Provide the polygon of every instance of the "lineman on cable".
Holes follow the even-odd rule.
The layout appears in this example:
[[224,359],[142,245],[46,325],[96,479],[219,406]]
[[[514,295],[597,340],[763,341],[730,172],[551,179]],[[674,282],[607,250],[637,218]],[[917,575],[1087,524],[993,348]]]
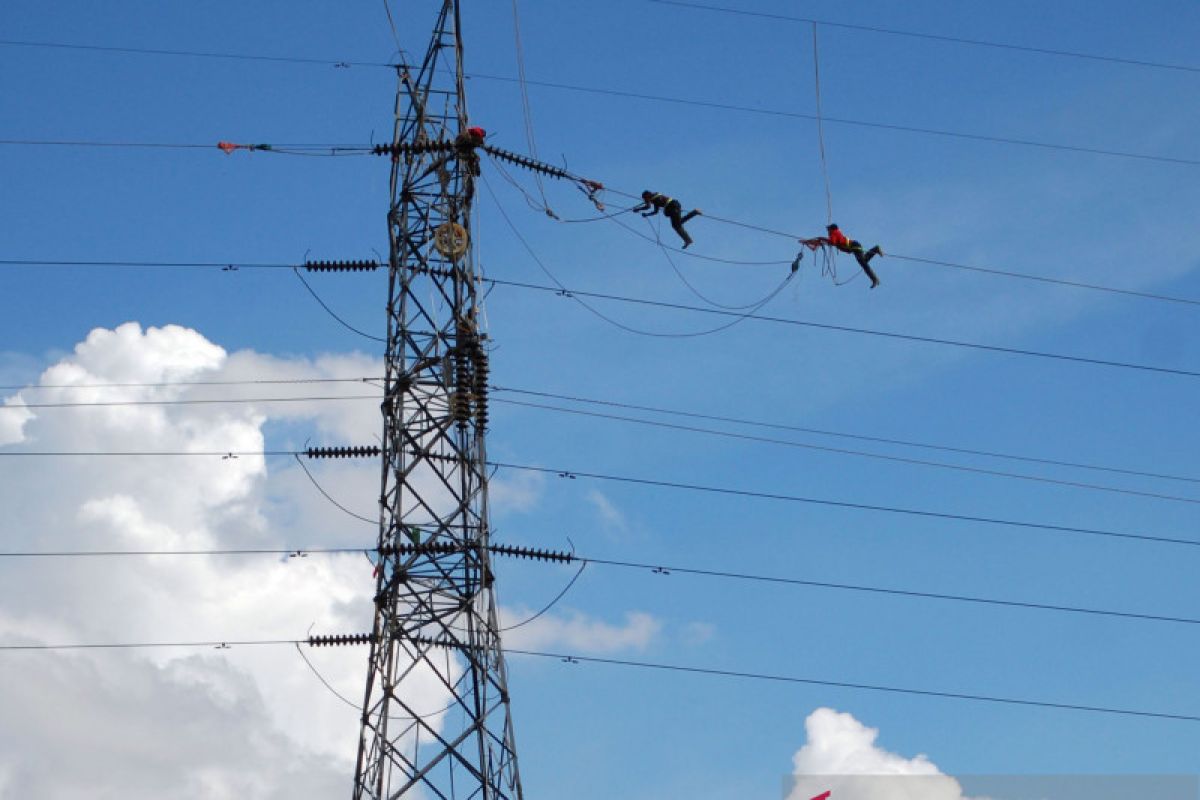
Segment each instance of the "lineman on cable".
[[813,249],[822,246],[830,246],[844,253],[850,253],[854,255],[858,263],[871,281],[870,289],[878,286],[880,282],[869,262],[873,257],[885,255],[878,244],[865,252],[862,244],[856,240],[850,239],[840,230],[837,224],[831,222],[827,227],[827,236],[810,239],[800,239],[801,243]]
[[694,242],[684,227],[684,223],[703,212],[698,209],[693,209],[685,215],[682,214],[682,207],[679,201],[666,195],[647,190],[641,193],[642,203],[632,208],[633,211],[642,212],[642,216],[647,218],[658,214],[660,210],[669,220],[673,228],[683,241],[682,249],[685,249]]

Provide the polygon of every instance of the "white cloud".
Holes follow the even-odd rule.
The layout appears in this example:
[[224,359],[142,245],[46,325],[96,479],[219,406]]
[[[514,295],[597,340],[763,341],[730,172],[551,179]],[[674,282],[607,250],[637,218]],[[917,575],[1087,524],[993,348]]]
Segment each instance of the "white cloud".
[[[271,724],[269,712],[250,674],[226,656],[190,655],[160,668],[129,653],[112,653],[102,656],[19,654],[6,656],[5,681],[0,684],[0,704],[5,710],[0,730],[0,750],[7,762],[0,764],[0,798],[136,797],[170,797],[185,800],[278,800],[299,796],[331,796],[346,791],[348,781],[343,766],[333,759],[297,751],[286,733]],[[342,726],[346,735],[354,734],[352,724]]]
[[685,625],[682,632],[683,641],[687,644],[694,646],[704,644],[714,639],[717,633],[717,627],[711,623],[699,622],[690,622]]
[[[352,776],[360,716],[321,686],[291,647],[237,647],[219,652],[171,649],[6,655],[5,680],[0,688],[0,798],[81,796],[247,798],[330,795],[346,791]],[[337,510],[315,490],[293,462],[265,458],[266,425],[293,424],[334,444],[366,444],[380,425],[377,402],[261,401],[235,404],[117,405],[8,412],[0,431],[0,445],[12,450],[174,452],[197,455],[0,459],[7,499],[0,535],[12,550],[284,548],[373,543],[376,529]],[[63,559],[0,563],[0,640],[53,643],[304,638],[311,625],[317,633],[361,632],[371,626],[374,584],[368,560],[356,554],[302,558],[215,556]],[[102,384],[292,379],[374,375],[379,365],[362,355],[285,359],[244,351],[230,355],[197,332],[176,326],[146,329],[129,322],[113,330],[98,330],[6,403],[164,401],[231,397],[342,396],[376,391],[356,383],[284,386],[98,386]],[[378,465],[365,462],[314,462],[313,472],[335,499],[370,518],[377,514]],[[367,656],[364,647],[305,651],[325,679],[349,699],[361,699]],[[400,691],[417,707],[442,709],[448,696],[431,666],[412,671]],[[59,770],[46,760],[63,751],[73,752],[71,770]]]
[[[10,550],[146,550],[371,546],[377,526],[347,515],[319,493],[293,460],[264,455],[267,439],[312,437],[320,444],[370,444],[380,424],[377,402],[279,401],[280,397],[369,395],[378,389],[355,383],[236,386],[182,386],[177,383],[373,376],[380,371],[375,360],[358,354],[289,359],[242,351],[230,354],[191,329],[128,324],[95,332],[5,403],[119,403],[11,412],[0,430],[0,446],[12,451],[168,452],[177,456],[0,458],[0,477],[9,498],[0,531]],[[8,654],[0,702],[0,798],[80,796],[246,798],[331,795],[347,790],[358,741],[359,713],[326,689],[290,646],[234,646],[228,650],[162,649]],[[311,626],[316,633],[362,632],[372,624],[373,566],[359,553],[304,558],[199,556],[51,559],[0,562],[0,641],[40,643],[303,639]],[[660,621],[640,611],[611,622],[573,612],[546,615],[505,635],[505,645],[597,653],[646,648],[662,630]],[[305,461],[323,490],[351,511],[373,521],[378,514],[379,464],[365,460]],[[352,703],[361,699],[368,655],[364,648],[304,649],[323,679]],[[410,671],[399,690],[414,707],[435,710],[448,706],[445,686],[435,671],[451,671],[451,684],[462,666],[451,661]],[[513,475],[492,483],[492,509],[519,513],[537,506],[545,486],[542,475]],[[155,403],[232,397],[266,398],[242,403]],[[53,769],[52,753],[74,752],[69,770]],[[528,608],[504,613],[506,625],[532,617]],[[300,449],[301,441],[270,449]]]
[[908,758],[888,751],[877,745],[878,729],[867,727],[851,715],[828,708],[817,708],[805,721],[807,742],[793,757],[794,775],[789,800],[807,800],[828,791],[832,792],[830,800],[958,800],[965,800],[961,785],[954,778],[945,775],[923,754]]
[[25,435],[24,430],[25,424],[34,418],[33,413],[25,407],[26,403],[19,397],[5,398],[3,406],[0,410],[0,446],[18,443],[24,440]]
[[546,614],[527,624],[514,628],[518,624],[533,617],[537,612],[526,608],[500,609],[501,628],[512,628],[503,634],[504,646],[521,649],[542,649],[565,648],[578,653],[611,653],[626,650],[643,650],[661,633],[662,623],[652,615],[642,612],[627,612],[623,624],[615,624],[596,619],[576,611],[559,614]]
[[545,475],[541,473],[523,472],[505,472],[499,474],[489,482],[489,496],[493,512],[500,515],[507,513],[525,513],[533,509],[539,503],[544,492]]
[[590,489],[586,496],[589,502],[595,507],[602,522],[609,530],[616,532],[624,532],[627,528],[627,522],[624,515],[607,496],[595,489]]

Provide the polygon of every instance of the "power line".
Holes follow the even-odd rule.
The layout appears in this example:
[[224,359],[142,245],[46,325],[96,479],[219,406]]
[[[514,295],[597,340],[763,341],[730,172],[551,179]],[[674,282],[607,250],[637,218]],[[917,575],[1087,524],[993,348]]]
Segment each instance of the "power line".
[[921,696],[1077,711],[1200,722],[1200,716],[1048,701],[890,686],[751,672],[619,659],[513,649],[505,649],[510,654],[556,659],[566,663],[581,662],[632,667],[676,673],[700,674],[717,677],[824,686]]
[[[888,252],[888,258],[921,264],[937,266],[989,275],[1152,300],[1173,303],[1200,306],[1200,299],[1154,293],[1014,271]],[[227,272],[262,269],[293,269],[297,265],[284,263],[203,262],[137,261],[125,260],[92,261],[68,260],[2,259],[0,266],[27,266],[170,269],[174,268],[217,269]],[[726,263],[760,266],[788,265],[788,260],[746,262],[717,258],[687,251],[681,254],[689,257]],[[709,219],[777,234],[789,238],[800,238],[790,233],[765,229],[722,218],[705,215]],[[626,228],[632,233],[653,243],[654,240],[635,230]]]
[[[676,673],[700,674],[715,677],[822,686],[939,698],[1130,716],[1200,722],[1200,716],[1175,713],[966,693],[830,680],[805,677],[599,657],[505,648],[506,654],[555,659],[566,664],[589,663],[631,667]],[[26,644],[0,644],[0,652],[47,652],[51,651],[197,648],[229,649],[240,646],[272,646],[305,644],[305,639],[264,639],[232,640],[172,641],[109,643]]]
[[33,644],[0,644],[0,651],[5,652],[122,649],[152,649],[208,647],[223,649],[239,646],[261,646],[292,645],[298,643],[305,643],[306,640],[294,639],[269,639],[231,640],[219,640],[106,643]]
[[[649,0],[660,4],[774,20],[803,23],[903,37],[1038,54],[1149,68],[1195,73],[1200,72],[1200,67],[1086,52],[1040,47],[988,40],[833,21],[829,20],[752,11],[673,0]],[[385,62],[294,56],[274,56],[226,52],[88,45],[57,42],[17,40],[0,40],[0,45],[31,48],[58,49],[142,55],[168,56],[313,65],[337,68],[360,67],[395,69],[398,64]]]
[[[1200,499],[1018,473],[883,454],[829,447],[801,442],[677,424],[565,407],[494,398],[494,402],[516,406],[633,423],[668,429],[875,459],[1086,489],[1190,503],[1200,503]],[[1198,483],[1200,479],[1195,478],[1084,464],[864,436],[687,412],[625,403],[617,403],[493,386],[494,391],[554,397],[570,401],[628,408],[687,417],[707,418],[733,423],[901,445],[998,458],[1108,472],[1143,477]],[[381,395],[355,395],[351,396],[325,396],[97,401],[38,403],[0,406],[0,410],[105,407],[173,406],[299,402],[356,401],[378,401]]]
[[562,400],[579,403],[730,423],[768,429],[781,430],[886,444],[1033,463],[1150,478],[1196,483],[1200,483],[1200,478],[1175,475],[1045,458],[919,442],[914,441],[850,433],[720,415],[707,414],[657,406],[652,406],[503,386],[492,386],[492,391]]
[[[119,149],[198,150],[222,149],[220,144],[214,143],[151,142],[135,141],[60,140],[1,139],[0,145],[15,146],[38,146]],[[246,149],[273,154],[304,156],[359,156],[372,154],[370,145],[319,144],[255,144],[246,146],[237,145],[234,149]]]
[[[504,462],[488,461],[487,466],[556,475],[570,479],[583,478],[742,497],[773,500],[856,510],[1048,531],[1059,533],[1096,536],[1179,545],[1200,546],[1200,540],[1043,523],[947,512],[835,500],[779,493],[765,492],[636,477],[587,472]],[[223,459],[234,459],[244,456],[294,456],[304,452],[291,450],[253,451],[19,451],[0,450],[0,458],[107,457],[219,457]]]
[[[651,306],[735,317],[739,320],[752,319],[774,323],[810,327],[817,329],[902,339],[909,341],[988,351],[1005,354],[1031,356],[1096,366],[1113,367],[1150,372],[1180,375],[1191,378],[1200,377],[1200,372],[1126,362],[1050,353],[1042,351],[960,341],[935,337],[909,335],[905,333],[872,330],[849,326],[775,317],[745,312],[730,312],[719,309],[684,305],[679,303],[641,299],[633,297],[570,289],[561,284],[555,287],[486,277],[485,282],[519,289],[551,291],[555,294],[574,297],[582,296],[646,306]],[[1162,295],[1155,295],[1122,289],[1115,289],[1075,283],[1011,272],[1003,272],[941,261],[935,261],[899,255],[900,258],[982,272],[990,272],[1011,277],[1021,277],[1051,283],[1061,283],[1081,288],[1095,289],[1168,301],[1200,305],[1200,301]],[[601,318],[629,332],[663,336],[688,336],[691,334],[675,335],[633,329],[588,307]],[[71,264],[112,266],[121,265],[150,265],[150,263],[133,263],[129,261],[79,261]],[[0,264],[43,264],[45,261],[0,260]],[[203,266],[215,267],[228,265],[209,263]],[[292,270],[294,265],[279,265]],[[276,265],[258,265],[266,268]],[[726,222],[718,217],[708,217]],[[193,262],[190,266],[202,266]]]
[[[884,123],[822,115],[821,120],[826,123],[987,142],[1188,166],[1200,166],[1200,160],[1047,142],[889,123]],[[784,110],[757,108],[724,103],[683,99],[666,96],[532,80],[527,80],[526,84],[541,87],[701,107],[779,117],[816,120],[816,115]],[[9,139],[0,141],[0,145],[143,149],[214,149],[216,144],[73,140],[27,140]],[[301,145],[274,145],[257,149],[263,152],[289,155],[330,156],[362,156],[371,154],[373,146],[357,144],[305,144]],[[475,78],[508,82],[518,80],[501,76],[474,74]]]
[[[1200,160],[1104,149],[1057,143],[886,123],[822,115],[821,120],[827,123],[969,140],[1112,157],[1200,167]],[[670,96],[536,80],[525,81],[530,85],[567,91],[627,98],[759,115],[816,121],[816,115],[780,109],[745,106],[720,102],[689,99]],[[517,79],[502,76],[473,73],[472,78],[512,83]]]
[[1089,290],[1123,295],[1151,300],[1200,306],[1200,300],[1176,296],[1118,288],[1109,286],[1024,273],[970,265],[940,260],[897,254],[889,252],[887,257],[917,263],[940,266],[979,273]]
[[137,557],[180,556],[184,557],[205,556],[286,556],[304,557],[309,554],[337,554],[360,553],[372,550],[376,546],[372,544],[362,547],[313,547],[291,548],[233,548],[170,550],[70,550],[48,551],[0,551],[0,558],[52,558],[115,557]]
[[775,438],[658,421],[578,409],[520,401],[493,398],[493,402],[517,406],[617,421],[627,422],[677,431],[703,434],[751,442],[772,444],[840,455],[875,459],[906,464],[958,471],[995,477],[1042,483],[1073,488],[1194,504],[1200,504],[1200,499],[1117,487],[1066,480],[914,458],[818,445]]
[[838,332],[865,335],[1012,355],[1016,355],[1113,368],[1126,369],[1194,378],[1200,377],[1200,372],[1181,369],[1062,354],[939,338],[801,320],[703,307],[596,292],[592,292],[499,279],[488,279],[492,284],[529,290],[564,294],[569,297],[586,297],[653,307],[694,312]]
[[152,267],[152,269],[197,269],[220,270],[231,272],[242,270],[291,270],[296,264],[262,264],[230,263],[230,261],[136,261],[120,260],[98,261],[85,261],[58,259],[25,259],[0,259],[0,265],[9,266],[82,266],[115,267]]
[[[782,430],[970,455],[1172,481],[1200,483],[1200,478],[1076,462],[857,434],[719,415],[705,414],[682,410],[493,385],[491,391],[557,399],[565,401],[731,423],[768,429]],[[379,401],[381,394],[365,395],[143,400],[131,400],[25,403],[18,405],[0,406],[0,410],[103,407],[270,403],[282,402]],[[365,378],[291,380],[133,383],[62,385],[0,386],[0,390],[91,389],[126,387],[233,386],[269,383],[314,383],[345,382],[364,383],[378,379]],[[586,415],[658,426],[816,449],[832,449],[786,440],[742,436],[718,430],[674,426],[656,421],[622,416],[595,414],[574,409],[513,401],[497,400],[512,405]],[[944,465],[956,469],[977,470],[957,465]],[[873,456],[895,460],[890,455],[866,454]],[[857,454],[853,451],[833,450],[840,453]],[[936,462],[917,462],[940,466]]]
[[569,470],[501,462],[489,462],[490,466],[554,475],[568,479],[581,478],[740,497],[781,501],[845,509],[886,513],[917,517],[1040,530],[1066,534],[1096,536],[1179,545],[1200,546],[1199,540],[1025,521],[893,506],[841,501],[790,494],[756,491],[672,481]]
[[244,450],[164,451],[137,450],[119,451],[14,451],[0,450],[0,458],[25,457],[220,457],[224,459],[233,459],[250,456],[292,456],[303,453],[303,451],[285,450]]
[[[683,575],[692,577],[725,579],[764,584],[847,591],[892,596],[1033,610],[1109,617],[1132,620],[1200,625],[1200,618],[1184,617],[964,595],[825,581],[750,573],[679,566],[667,563],[654,563],[595,558],[584,555],[573,555],[572,560],[586,564],[655,572],[658,576]],[[227,549],[148,551],[144,550],[68,551],[0,551],[0,558],[39,559],[106,557],[283,556],[298,558],[316,555],[370,553],[376,545],[366,545],[357,548],[341,547],[271,549]],[[578,572],[566,587],[538,615],[544,614],[579,578]]]
[[156,389],[173,386],[245,386],[307,384],[369,384],[373,381],[384,380],[370,375],[358,378],[266,378],[235,380],[168,380],[146,381],[142,383],[59,384],[12,384],[5,386],[0,386],[0,390],[13,390],[72,389],[76,390],[97,389]]
[[379,62],[357,61],[289,56],[271,56],[241,53],[106,46],[39,41],[0,40],[0,45],[33,48],[58,49],[143,55],[174,56],[228,60],[251,61],[314,65],[341,68],[358,66],[365,67],[395,68],[396,65]]
[[[1103,149],[1056,143],[885,123],[853,119],[822,116],[823,122],[845,125],[1054,150],[1079,152],[1085,154],[1195,166],[1200,166],[1200,160]],[[762,108],[605,88],[526,79],[523,84],[562,90],[700,107],[744,113],[804,119],[817,121],[816,115],[778,109]],[[275,57],[190,51],[156,50],[66,44],[62,43],[0,40],[0,45],[104,51],[137,54],[185,56],[300,63],[333,66],[361,66],[395,68],[395,65],[378,62],[334,61],[319,59]],[[480,73],[465,73],[467,78],[521,84],[521,78]],[[1191,71],[1195,68],[1111,58],[1096,59]],[[883,32],[937,39],[950,38],[878,29]],[[840,27],[862,27],[822,21],[793,19]],[[1064,52],[1054,54],[1087,57],[1083,54],[1072,54]],[[1014,47],[1010,49],[1028,49],[1043,53],[1040,49]]]
[[[309,402],[380,400],[381,395],[352,395],[350,396],[315,396],[293,397],[188,399],[154,400],[92,401],[43,403],[28,403],[0,406],[0,412],[5,410],[96,407],[176,406],[222,404]],[[90,386],[77,388],[95,388]]]
[[[1031,356],[1101,366],[1131,369],[1200,378],[1200,372],[1037,351],[897,333],[769,316],[755,313],[785,287],[787,279],[757,307],[748,311],[737,311],[634,298],[603,293],[569,290],[540,258],[514,224],[485,179],[484,184],[506,223],[528,254],[553,283],[554,287],[496,279],[486,279],[493,285],[553,292],[557,295],[571,299],[602,320],[624,331],[644,336],[677,338],[702,336],[719,332],[746,320],[755,320],[835,331],[862,334],[1016,355]],[[701,331],[678,333],[648,331],[627,325],[606,315],[585,301],[581,297],[611,300],[658,307],[720,315],[732,319],[728,323]],[[791,238],[793,234],[706,214],[709,219]]]
[[775,20],[802,23],[921,39],[1024,52],[1150,68],[1196,73],[1200,73],[1200,67],[1105,55],[1038,47],[1008,43],[871,26],[760,12],[701,4],[679,0],[648,0],[653,3]]
[[48,266],[71,267],[92,267],[115,268],[119,267],[168,269],[173,268],[191,268],[220,269],[224,271],[238,271],[244,269],[292,269],[297,265],[290,263],[203,262],[142,261],[132,260],[110,260],[104,261],[12,259],[0,260],[0,265],[9,266]]
[[227,386],[310,384],[339,383],[369,383],[373,381],[382,381],[383,377],[363,376],[362,377],[318,378],[264,379],[197,381],[121,382],[74,384],[2,385],[0,390],[81,390],[123,388],[157,388],[182,387]]
[[1140,620],[1200,625],[1200,618],[1180,617],[1105,610],[1090,608],[921,591],[841,583],[728,571],[699,569],[666,565],[578,557],[583,561],[593,564],[644,570],[648,569],[664,575],[678,574],[780,585],[849,591],[915,598],[1019,608],[1033,610],[1086,614]]
[[21,146],[51,146],[113,148],[144,149],[214,149],[216,144],[144,142],[122,141],[67,140],[0,139],[0,145]]

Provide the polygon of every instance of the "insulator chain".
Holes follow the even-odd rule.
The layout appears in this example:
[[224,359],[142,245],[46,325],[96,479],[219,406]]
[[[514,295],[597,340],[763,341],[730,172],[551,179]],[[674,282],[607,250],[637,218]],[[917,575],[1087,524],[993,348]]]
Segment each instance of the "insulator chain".
[[[472,549],[469,546],[453,542],[427,542],[416,544],[404,543],[384,546],[378,549],[379,554],[386,557],[395,554],[406,555],[421,554],[440,555],[462,553]],[[548,562],[570,563],[575,560],[575,556],[565,552],[518,546],[492,544],[487,546],[487,551],[494,555]]]
[[423,264],[413,264],[405,267],[406,269],[414,274],[424,274],[446,278],[452,278],[456,276],[456,271],[451,269],[431,267]]
[[384,557],[396,554],[405,555],[421,554],[426,555],[442,555],[466,552],[468,546],[453,542],[428,542],[417,544],[406,544],[386,545],[378,548],[378,552]]
[[571,554],[562,552],[532,548],[501,545],[489,545],[488,550],[493,554],[542,561],[569,563],[575,561],[575,556]]
[[304,266],[307,271],[314,272],[358,272],[379,270],[380,264],[374,260],[328,261],[314,261],[310,260],[305,262]]
[[451,403],[452,416],[461,430],[466,428],[471,416],[471,391],[472,384],[470,370],[469,343],[460,339],[458,345],[454,351],[453,356],[455,372],[455,389]]
[[468,643],[444,637],[433,637],[418,635],[412,635],[404,637],[409,641],[415,644],[427,645],[437,647],[460,650],[476,650],[481,649],[477,646],[473,646]]
[[389,155],[449,152],[455,149],[455,141],[438,141],[384,144],[375,145],[372,149],[373,155]]
[[305,455],[310,458],[341,458],[374,457],[381,455],[381,448],[374,446],[340,447],[322,447],[306,449]]
[[561,179],[574,180],[579,180],[562,168],[532,159],[513,152],[486,145],[481,148],[490,155],[498,159],[547,176]]
[[487,352],[482,348],[481,339],[470,321],[460,324],[457,336],[457,345],[453,351],[454,377],[454,391],[451,401],[451,414],[460,429],[465,430],[474,415],[479,430],[485,429],[488,421],[487,397],[490,368]]
[[372,643],[374,639],[373,633],[362,633],[360,634],[320,635],[309,636],[308,640],[308,644],[313,647],[322,646],[336,646],[359,645]]
[[456,454],[439,453],[429,452],[414,448],[406,448],[404,451],[408,456],[434,462],[453,463],[458,463],[460,460],[460,456]]
[[488,406],[488,400],[490,365],[488,352],[477,344],[474,350],[475,361],[474,382],[474,391],[476,419],[477,425],[480,430],[486,430],[489,421]]

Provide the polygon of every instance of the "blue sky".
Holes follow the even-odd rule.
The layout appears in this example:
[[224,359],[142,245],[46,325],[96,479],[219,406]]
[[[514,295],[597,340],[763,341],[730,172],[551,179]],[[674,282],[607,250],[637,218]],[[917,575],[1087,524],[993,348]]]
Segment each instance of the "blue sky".
[[[825,144],[835,220],[853,237],[884,246],[879,289],[822,279],[812,259],[762,313],[814,322],[1177,369],[1200,370],[1195,306],[990,276],[902,259],[912,256],[1184,298],[1200,298],[1199,166],[846,124],[851,120],[1196,161],[1199,7],[1189,2],[810,2],[754,0],[744,10],[1183,65],[1189,72],[819,26]],[[871,436],[1190,477],[1190,482],[1083,471],[822,436],[672,420],[806,443],[1172,495],[1166,500],[990,476],[495,404],[488,450],[497,461],[868,504],[1196,539],[1197,378],[995,353],[753,321],[710,336],[667,338],[630,334],[553,294],[498,286],[487,299],[494,382],[506,386]],[[814,709],[831,706],[880,731],[879,745],[910,758],[924,752],[944,773],[1194,773],[1200,736],[1197,723],[982,704],[812,686],[790,686],[515,657],[509,665],[522,774],[529,795],[726,797],[777,792]],[[555,610],[565,624],[586,619],[630,635],[599,655],[753,672],[1197,715],[1196,627],[591,567]],[[494,521],[498,538],[602,558],[1195,618],[1197,548],[504,471]],[[112,149],[0,145],[0,259],[295,263],[306,258],[368,258],[386,249],[387,162],[373,157],[311,158],[206,149]],[[0,139],[186,143],[369,143],[389,136],[395,76],[387,69],[106,53],[0,44]],[[183,326],[229,354],[243,353],[243,373],[366,375],[381,347],[339,326],[286,270],[114,269],[0,266],[6,306],[0,384],[34,386],[96,328]],[[816,126],[810,119],[528,86],[539,155],[623,191],[661,190],[714,216],[815,236],[827,222]],[[631,0],[586,4],[522,0],[521,29],[528,79],[809,115],[814,109],[811,25]],[[167,4],[9,1],[3,39],[387,63],[396,58],[382,3]],[[547,284],[496,208],[489,188],[547,267],[572,289],[698,305],[660,248],[606,222],[567,225],[548,220],[486,163],[477,205],[476,252],[489,278]],[[470,111],[498,147],[527,152],[518,86],[516,68],[510,3],[463,3]],[[286,525],[322,503],[287,459],[266,460],[256,514],[265,539],[303,544],[366,540],[371,530],[335,512],[327,527],[290,534]],[[738,305],[763,297],[787,275],[787,266],[737,266],[680,255],[668,226],[659,226],[671,260],[708,297]],[[377,413],[367,401],[354,422],[263,408],[261,448],[370,443]],[[750,262],[791,260],[796,242],[700,217],[689,223],[697,255]],[[354,326],[380,336],[387,290],[384,275],[311,276],[319,295]],[[537,610],[570,578],[566,569],[504,563],[498,590],[506,606]],[[0,618],[76,620],[47,632],[120,636],[88,627],[67,596],[0,594]],[[628,327],[660,333],[704,332],[720,318],[597,300],[596,307]],[[343,476],[332,465],[320,473],[347,506],[370,514],[378,475]],[[434,3],[393,4],[405,49],[422,51]],[[572,186],[546,183],[550,205],[566,219],[595,213]],[[356,698],[366,654],[349,654],[341,687]],[[212,635],[235,639],[259,611],[247,606]],[[28,487],[39,509],[53,505],[52,473]],[[325,692],[293,657],[297,691]],[[50,449],[35,427],[8,449]],[[647,636],[633,635],[632,612],[654,619]],[[183,622],[144,635],[191,637]],[[354,712],[342,709],[342,734],[357,737]],[[20,533],[33,549],[51,546],[31,528]],[[45,414],[73,432],[69,408]],[[149,561],[129,578],[155,581]],[[842,256],[841,279],[859,271]]]

